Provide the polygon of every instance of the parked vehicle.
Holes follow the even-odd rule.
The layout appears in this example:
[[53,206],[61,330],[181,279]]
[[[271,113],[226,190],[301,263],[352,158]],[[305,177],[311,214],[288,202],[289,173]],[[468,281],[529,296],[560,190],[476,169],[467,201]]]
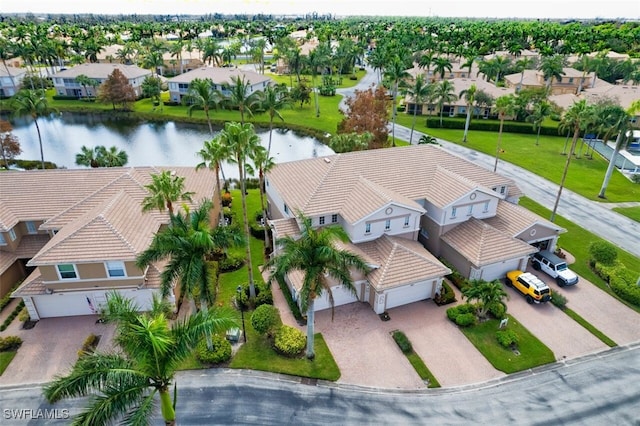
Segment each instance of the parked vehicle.
[[529,272],[525,272],[518,270],[514,270],[507,273],[506,285],[510,287],[513,287],[521,293],[529,304],[536,303],[544,303],[550,301],[551,297],[551,289],[542,280],[535,275]]
[[534,254],[532,258],[532,267],[536,270],[541,270],[550,276],[556,279],[557,284],[561,287],[573,285],[577,284],[579,279],[577,275],[569,269],[565,260],[552,253],[549,251],[544,250]]

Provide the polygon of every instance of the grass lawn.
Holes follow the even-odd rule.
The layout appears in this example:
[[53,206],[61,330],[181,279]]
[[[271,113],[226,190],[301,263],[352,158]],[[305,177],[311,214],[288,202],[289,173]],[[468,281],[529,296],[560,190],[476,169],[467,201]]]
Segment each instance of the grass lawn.
[[507,328],[516,332],[519,337],[518,349],[521,355],[517,355],[511,350],[503,347],[497,342],[496,334],[500,321],[495,319],[484,322],[475,326],[461,328],[461,330],[470,341],[495,368],[508,374],[555,362],[554,353],[509,314],[509,322]]
[[435,377],[430,371],[424,363],[422,359],[412,350],[411,353],[405,354],[407,358],[411,364],[422,380],[428,381],[428,388],[437,388],[441,387],[441,386]]
[[561,310],[571,318],[577,322],[586,329],[592,334],[599,339],[604,343],[610,347],[614,347],[618,345],[611,339],[595,327],[574,311],[566,307]]
[[0,376],[2,375],[17,353],[17,351],[8,351],[4,352],[0,352]]
[[[537,174],[559,185],[566,160],[566,156],[562,154],[566,138],[562,136],[540,136],[539,145],[535,145],[536,135],[530,134],[502,133],[502,147],[504,151],[500,156],[501,160],[513,163]],[[572,159],[567,178],[566,187],[589,199],[596,201],[604,201],[597,197],[607,168],[608,162],[595,153],[592,160],[584,155],[586,145],[582,157]],[[497,132],[470,131],[467,144],[462,143],[463,130],[430,128],[425,127],[425,116],[416,123],[416,130],[471,148],[490,155],[495,155],[497,139]],[[632,183],[620,173],[614,172],[606,194],[608,202],[640,201],[640,185]],[[412,116],[405,114],[399,114],[397,123],[411,127]],[[576,148],[577,152],[580,148],[580,140]]]
[[[589,281],[638,312],[640,312],[640,307],[632,305],[617,297],[609,288],[605,282],[592,271],[588,263],[589,257],[588,248],[590,243],[594,241],[603,241],[603,239],[577,225],[561,216],[556,215],[555,223],[569,231],[560,236],[558,243],[559,247],[568,251],[576,258],[576,262],[570,266],[576,273],[582,276]],[[618,260],[624,264],[628,269],[640,275],[640,259],[623,250],[618,248]],[[520,199],[519,204],[543,217],[550,217],[550,211],[546,208],[526,197]]]
[[640,222],[640,207],[630,207],[626,208],[614,208],[613,210],[637,222]]

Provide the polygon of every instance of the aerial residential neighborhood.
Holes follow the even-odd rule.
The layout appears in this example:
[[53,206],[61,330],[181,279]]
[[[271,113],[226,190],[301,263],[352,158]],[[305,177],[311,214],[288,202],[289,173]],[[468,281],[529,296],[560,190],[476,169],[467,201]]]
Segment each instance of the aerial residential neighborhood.
[[[0,385],[2,418],[12,421],[51,419],[89,424],[135,423],[204,424],[361,423],[372,404],[393,404],[395,408],[375,419],[382,423],[503,422],[508,411],[517,424],[632,422],[640,335],[640,120],[640,66],[637,19],[489,19],[441,17],[423,13],[405,17],[302,14],[262,15],[185,14],[149,15],[21,13],[0,13]],[[529,418],[538,394],[554,387],[567,396],[566,413],[552,403],[535,419]],[[313,414],[312,401],[322,401],[330,391],[327,415]],[[464,401],[465,393],[485,402],[492,397],[495,406]],[[450,399],[436,400],[440,387]]]

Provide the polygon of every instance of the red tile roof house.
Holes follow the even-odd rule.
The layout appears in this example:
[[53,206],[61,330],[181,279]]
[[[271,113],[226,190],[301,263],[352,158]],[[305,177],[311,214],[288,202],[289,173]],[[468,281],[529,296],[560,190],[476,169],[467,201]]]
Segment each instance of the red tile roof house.
[[[156,211],[142,213],[141,202],[148,193],[144,186],[151,182],[150,174],[162,172],[163,168],[147,167],[131,168],[69,169],[26,171],[11,171],[0,174],[0,193],[3,199],[0,208],[0,295],[6,294],[15,283],[29,274],[12,296],[23,299],[32,319],[53,317],[95,314],[105,302],[107,292],[117,290],[134,299],[143,308],[149,307],[154,293],[159,293],[161,265],[153,265],[141,271],[135,264],[136,257],[147,248],[156,232],[169,222],[169,213]],[[197,172],[192,167],[176,167],[169,169],[185,177],[185,190],[195,192],[192,204],[198,204],[203,198],[214,198],[214,173],[204,169]],[[217,217],[214,210],[212,218]]]
[[[269,222],[276,239],[288,235],[295,237],[300,231],[295,212],[301,212],[312,219],[314,226],[341,225],[351,240],[345,247],[362,256],[372,269],[366,276],[353,276],[357,292],[354,296],[337,283],[332,287],[335,306],[360,301],[369,303],[377,314],[394,307],[434,297],[440,290],[443,277],[451,271],[437,259],[441,256],[467,277],[488,280],[504,277],[507,271],[525,268],[530,255],[541,249],[553,250],[563,229],[517,205],[521,192],[512,180],[482,168],[432,145],[413,146],[356,152],[278,164],[266,176]],[[302,272],[297,271],[287,276],[287,283],[295,299],[301,287]],[[318,311],[330,307],[326,294],[314,304]]]

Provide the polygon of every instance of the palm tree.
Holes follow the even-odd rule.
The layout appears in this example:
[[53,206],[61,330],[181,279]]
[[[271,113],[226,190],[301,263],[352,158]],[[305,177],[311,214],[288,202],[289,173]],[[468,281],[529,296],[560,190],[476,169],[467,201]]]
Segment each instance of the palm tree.
[[496,172],[498,163],[499,156],[501,149],[501,141],[504,121],[506,116],[513,114],[515,107],[515,99],[513,95],[507,95],[496,98],[496,110],[498,114],[500,120],[500,124],[497,144],[495,160],[494,167],[493,171]]
[[468,132],[471,119],[473,105],[475,101],[475,97],[477,90],[477,86],[473,83],[469,88],[461,91],[458,98],[462,99],[464,97],[466,103],[467,111],[465,126],[463,137],[463,143],[466,143],[467,141]]
[[601,118],[605,123],[607,130],[604,138],[605,142],[611,135],[617,134],[614,150],[611,155],[609,162],[598,197],[604,199],[606,190],[613,172],[618,154],[631,132],[632,128],[631,118],[632,120],[631,110],[627,111],[618,105],[614,105],[605,108],[602,112]]
[[257,107],[259,103],[259,92],[251,92],[251,84],[243,75],[241,76],[232,77],[231,84],[227,85],[226,88],[230,92],[227,101],[230,106],[239,110],[241,117],[241,123],[244,123],[245,112],[252,116],[253,116],[253,109]]
[[411,144],[417,118],[417,111],[422,109],[422,107],[425,101],[429,96],[433,89],[433,85],[427,84],[424,74],[418,74],[414,80],[413,84],[405,88],[406,93],[412,96],[414,106],[413,113],[413,117],[409,143]]
[[392,85],[392,146],[395,146],[395,124],[397,116],[397,97],[400,83],[411,77],[406,68],[404,61],[398,56],[394,56],[391,62],[386,68],[384,72],[384,76]]
[[267,152],[267,156],[269,156],[271,148],[272,140],[273,122],[275,117],[276,117],[283,121],[285,120],[278,110],[293,104],[285,85],[274,85],[276,86],[269,85],[261,93],[259,107],[260,110],[268,113],[269,117],[269,138]]
[[[264,223],[265,241],[265,247],[270,249],[270,241],[267,223],[267,207],[265,201],[265,174],[269,172],[275,165],[274,159],[269,156],[268,150],[261,146],[256,146],[249,156],[258,172],[259,182],[259,190],[262,213]],[[254,170],[247,164],[248,172],[255,175],[255,170]]]
[[218,200],[220,207],[220,224],[225,225],[224,214],[224,210],[222,207],[222,188],[220,180],[220,173],[222,173],[222,179],[226,181],[222,167],[222,162],[229,158],[230,155],[226,146],[223,142],[221,135],[217,134],[212,140],[206,141],[205,140],[203,148],[196,153],[203,161],[196,165],[196,170],[206,167],[215,171],[216,177],[216,192],[218,196]]
[[205,114],[211,135],[213,135],[213,130],[209,112],[212,109],[217,109],[222,100],[222,95],[217,91],[213,89],[213,82],[209,79],[201,79],[197,78],[191,81],[187,94],[183,98],[188,105],[188,113],[190,117],[195,109],[203,109]]
[[554,79],[561,81],[562,77],[565,73],[563,69],[565,58],[561,55],[555,55],[551,56],[547,56],[542,59],[540,66],[540,71],[542,71],[544,78],[546,82],[547,93],[551,94],[552,83]]
[[525,71],[531,67],[534,63],[535,61],[531,58],[521,58],[516,61],[515,68],[517,71],[521,73],[521,75],[519,83],[517,87],[516,88],[516,93],[520,91],[521,90]]
[[75,161],[76,165],[83,166],[91,167],[92,168],[96,168],[100,167],[97,158],[95,149],[89,148],[83,145],[80,152],[76,154],[76,158]]
[[306,356],[310,359],[314,359],[314,316],[315,310],[314,303],[316,298],[327,292],[332,309],[332,320],[334,303],[332,291],[332,281],[336,281],[355,294],[351,273],[353,270],[365,272],[368,270],[366,263],[357,255],[346,250],[337,249],[334,244],[335,240],[348,241],[348,236],[342,228],[334,226],[313,229],[311,219],[300,213],[297,219],[301,226],[301,234],[295,237],[289,236],[278,239],[275,244],[278,248],[278,254],[267,262],[266,267],[273,268],[269,278],[270,282],[284,280],[287,274],[297,270],[302,271],[304,275],[300,296],[301,309],[307,313],[307,343]]
[[564,185],[571,160],[575,151],[576,144],[581,131],[585,129],[589,123],[593,122],[593,107],[587,104],[586,100],[582,99],[574,104],[569,108],[564,113],[558,128],[560,132],[569,131],[573,131],[573,137],[569,153],[566,161],[559,188],[551,215],[550,222],[554,222],[557,209]]
[[[91,395],[88,407],[74,419],[74,424],[93,425],[103,425],[123,420],[131,424],[147,424],[154,411],[157,394],[159,398],[162,416],[166,425],[176,425],[177,386],[175,382],[175,373],[184,360],[190,356],[197,344],[207,332],[221,332],[237,325],[237,319],[228,310],[218,309],[196,313],[186,318],[170,322],[165,313],[167,308],[155,298],[151,310],[140,314],[140,308],[132,301],[115,292],[109,295],[103,318],[108,322],[115,323],[116,329],[114,341],[121,351],[110,353],[95,353],[81,356],[66,376],[58,376],[44,387],[44,396],[51,404],[64,399]],[[173,385],[173,398],[170,392]]]
[[478,317],[482,318],[486,318],[488,312],[491,307],[497,304],[504,306],[506,311],[506,305],[503,299],[508,299],[508,295],[499,280],[495,280],[490,282],[475,279],[462,291],[462,295],[469,300],[476,300],[480,302],[478,309]]
[[527,121],[531,122],[533,125],[533,130],[537,131],[536,138],[536,146],[540,145],[539,144],[539,138],[542,125],[546,117],[550,116],[552,112],[551,104],[547,101],[540,101],[534,105],[532,113],[527,117]]
[[165,208],[169,211],[170,216],[174,216],[173,202],[180,200],[188,201],[192,201],[193,192],[184,192],[184,184],[185,178],[177,175],[173,172],[166,170],[158,174],[150,174],[153,183],[144,186],[150,194],[142,200],[142,211],[144,212],[156,209],[163,212]]
[[37,118],[49,115],[53,110],[49,107],[44,90],[34,90],[22,89],[14,96],[13,101],[14,115],[19,116],[29,115],[33,120],[37,131],[40,150],[41,162],[41,166],[44,171],[45,168],[42,138],[40,129]]
[[108,149],[103,146],[98,146],[95,148],[97,155],[97,160],[100,167],[121,167],[125,166],[128,162],[128,154],[123,150],[118,150],[117,146],[112,146]]
[[444,76],[447,71],[452,71],[452,65],[450,60],[446,57],[438,56],[433,59],[432,64],[434,68],[434,74],[439,74],[441,79],[444,80]]
[[[228,148],[230,157],[238,166],[238,173],[240,185],[243,215],[244,231],[247,239],[250,240],[250,233],[247,213],[246,196],[246,161],[252,154],[260,144],[260,139],[256,134],[253,125],[249,123],[227,122],[220,134],[221,140]],[[246,244],[246,252],[250,295],[250,299],[253,301],[256,295],[254,282],[250,244]]]
[[437,83],[433,93],[433,97],[437,100],[437,105],[439,109],[440,117],[440,126],[442,127],[444,105],[456,101],[457,97],[454,92],[455,88],[452,82],[448,80],[444,80],[438,83]]

